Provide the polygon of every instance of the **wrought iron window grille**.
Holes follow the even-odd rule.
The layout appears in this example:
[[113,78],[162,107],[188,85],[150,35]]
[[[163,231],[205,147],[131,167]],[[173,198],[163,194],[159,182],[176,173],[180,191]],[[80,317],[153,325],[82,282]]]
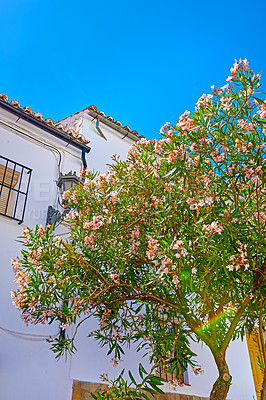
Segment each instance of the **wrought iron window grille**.
[[[167,329],[170,333],[175,325],[182,323],[183,317],[180,315],[178,315],[170,317],[167,312],[154,311],[157,316],[160,322],[161,326],[165,326],[169,325],[167,323],[171,321],[171,323],[167,328]],[[164,378],[167,382],[169,382],[173,381],[177,378],[178,374],[175,370],[172,372],[168,372],[169,368],[170,370],[172,366],[172,364],[170,363],[166,365],[158,365],[155,372],[157,376]],[[183,374],[183,385],[188,386],[190,386],[189,379],[188,369],[186,369],[186,370]]]
[[24,219],[26,205],[32,170],[32,169],[25,166],[12,160],[0,155],[0,215],[4,216],[22,223]]

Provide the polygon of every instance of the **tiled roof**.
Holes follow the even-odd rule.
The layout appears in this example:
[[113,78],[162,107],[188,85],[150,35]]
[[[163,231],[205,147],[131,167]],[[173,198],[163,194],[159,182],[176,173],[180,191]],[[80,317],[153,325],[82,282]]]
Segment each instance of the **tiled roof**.
[[[84,136],[74,129],[65,128],[61,121],[55,122],[50,118],[44,119],[43,115],[39,112],[34,112],[28,105],[22,108],[20,103],[16,100],[9,101],[9,97],[4,93],[0,93],[0,100],[1,100],[22,111],[28,114],[42,122],[47,125],[48,125],[57,130],[84,144],[90,143]],[[111,122],[115,129],[114,123],[120,131],[124,131],[126,137],[127,132],[139,138],[143,136],[138,136],[138,132],[129,128],[129,126],[122,126],[122,123],[119,121],[114,121],[113,117],[110,116],[106,117],[104,111],[97,111],[96,106],[92,105],[82,111],[86,110],[91,111],[96,114],[99,115],[102,121],[106,120],[107,124]],[[81,111],[77,113],[76,114],[80,113]]]
[[64,120],[74,116],[79,113],[87,111],[92,114],[94,118],[99,116],[102,121],[109,125],[110,125],[110,121],[112,125],[115,129],[115,125],[116,125],[120,132],[123,130],[126,132],[122,132],[126,136],[127,132],[130,133],[138,138],[141,138],[145,136],[139,136],[138,132],[135,130],[131,130],[131,128],[127,125],[123,126],[122,122],[118,120],[115,121],[113,117],[111,116],[106,116],[106,114],[102,111],[98,111],[96,105],[92,105],[88,107],[71,115],[60,121],[58,121],[58,123],[64,121]]
[[9,101],[9,97],[5,94],[4,93],[0,93],[0,100],[1,100],[22,111],[41,121],[45,124],[50,126],[59,131],[64,133],[78,141],[84,144],[86,144],[90,142],[82,135],[76,132],[72,129],[65,129],[61,124],[57,123],[56,123],[50,118],[48,118],[44,119],[43,115],[39,112],[34,113],[32,109],[28,106],[26,106],[22,108],[20,103],[16,100],[13,100]]

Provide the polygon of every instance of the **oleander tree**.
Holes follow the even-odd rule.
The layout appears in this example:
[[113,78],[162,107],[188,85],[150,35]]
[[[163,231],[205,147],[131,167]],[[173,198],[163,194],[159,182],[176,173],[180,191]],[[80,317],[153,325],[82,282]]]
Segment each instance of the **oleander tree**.
[[[92,315],[99,320],[99,329],[88,334],[97,338],[101,346],[108,345],[115,365],[132,340],[140,348],[146,347],[153,365],[163,364],[178,377],[175,383],[183,384],[182,375],[188,364],[199,370],[189,346],[189,340],[201,341],[211,350],[219,374],[210,394],[210,400],[225,400],[232,380],[226,360],[226,352],[231,341],[244,335],[245,327],[250,331],[256,323],[265,321],[266,239],[266,124],[266,102],[259,99],[260,75],[252,72],[246,59],[235,63],[225,85],[220,88],[211,87],[212,94],[200,96],[193,113],[186,111],[172,128],[168,122],[162,127],[160,140],[141,140],[131,147],[124,162],[115,155],[107,173],[99,175],[88,171],[84,171],[84,185],[76,186],[64,194],[65,204],[72,208],[66,218],[69,225],[69,238],[63,239],[54,235],[52,227],[25,229],[22,235],[25,247],[20,258],[12,261],[19,287],[13,294],[15,304],[26,323],[41,323],[59,321],[67,334],[53,340],[52,347],[59,357],[65,351],[74,351],[74,340],[78,326]],[[76,323],[75,333],[70,338],[67,327]]]

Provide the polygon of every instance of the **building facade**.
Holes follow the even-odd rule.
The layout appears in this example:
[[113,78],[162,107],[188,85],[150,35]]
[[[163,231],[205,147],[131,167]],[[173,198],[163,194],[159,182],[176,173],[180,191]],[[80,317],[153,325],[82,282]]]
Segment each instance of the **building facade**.
[[[119,154],[124,160],[130,146],[140,138],[136,132],[110,117],[106,117],[102,111],[98,112],[95,106],[91,106],[55,124],[50,118],[44,120],[42,114],[33,112],[29,107],[22,108],[18,101],[10,101],[6,95],[0,93],[0,265],[1,271],[0,312],[0,398],[10,400],[18,399],[39,400],[55,399],[60,400],[84,400],[89,398],[88,390],[80,390],[91,383],[96,384],[100,382],[99,375],[108,371],[110,375],[116,376],[121,368],[113,368],[105,349],[100,349],[94,341],[86,337],[89,331],[93,330],[96,322],[92,320],[81,326],[77,339],[77,352],[69,358],[56,361],[53,353],[49,349],[46,339],[59,333],[59,324],[33,326],[26,326],[22,321],[18,312],[13,305],[10,293],[16,286],[10,260],[21,253],[21,244],[18,238],[24,227],[34,228],[36,224],[45,224],[49,205],[57,213],[61,212],[59,188],[56,183],[61,175],[67,174],[71,171],[78,175],[84,168],[105,172],[112,154]],[[228,354],[229,367],[234,379],[229,394],[230,400],[251,400],[256,397],[246,340],[245,342],[236,341],[231,344]],[[203,365],[204,374],[196,376],[189,370],[188,385],[176,389],[182,400],[182,394],[207,398],[217,374],[216,369],[208,349],[198,344],[192,343],[192,349],[198,356],[199,363]],[[130,369],[134,373],[140,360],[139,355],[132,349],[126,355],[121,367]],[[58,223],[57,234],[67,236],[67,227],[62,223]],[[169,385],[165,385],[165,391],[174,391]]]

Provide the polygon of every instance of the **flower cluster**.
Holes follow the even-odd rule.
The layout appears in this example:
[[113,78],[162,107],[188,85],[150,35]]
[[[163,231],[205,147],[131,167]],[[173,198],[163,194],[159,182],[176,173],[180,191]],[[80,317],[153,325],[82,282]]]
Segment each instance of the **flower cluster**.
[[157,256],[159,244],[158,245],[158,240],[153,238],[151,235],[147,235],[148,249],[147,247],[146,255],[149,260],[152,260]]
[[92,221],[88,222],[86,222],[83,224],[83,228],[85,229],[89,229],[93,231],[95,231],[99,229],[103,224],[103,217],[100,215],[94,215]]
[[203,94],[199,99],[196,104],[196,108],[194,109],[199,110],[200,107],[204,108],[208,106],[212,101],[211,98],[212,100],[213,95],[207,94],[209,95]]
[[252,184],[260,186],[262,182],[260,176],[261,175],[263,174],[262,166],[258,166],[255,168],[248,168],[250,169],[245,168],[245,178],[249,180],[250,179],[252,183]]
[[[200,207],[212,205],[214,201],[214,198],[211,196],[205,196],[207,197],[198,200],[195,198],[189,198],[185,201],[189,204],[190,207],[190,210],[196,210],[199,214],[200,208]],[[205,186],[209,184],[209,179],[206,177],[205,177],[201,179],[203,179]],[[217,201],[217,198],[216,199]]]
[[261,119],[265,119],[266,117],[266,101],[264,101],[258,108],[257,114],[259,115]]
[[140,231],[139,227],[137,227],[132,231],[131,236],[131,242],[130,252],[133,254],[139,249],[141,242],[139,241],[140,237]]
[[217,234],[221,235],[223,230],[223,226],[219,223],[216,221],[214,221],[210,224],[205,224],[203,225],[203,229],[205,230],[207,235],[211,235],[215,233],[219,233]]
[[231,74],[227,79],[227,81],[231,81],[235,76],[236,78],[237,73],[242,70],[247,71],[248,69],[248,62],[246,58],[243,60],[240,59],[238,63],[236,59],[235,62],[230,70]]
[[182,256],[180,255],[185,256],[189,253],[188,252],[184,247],[184,242],[181,240],[177,240],[179,241],[176,241],[172,248],[175,252],[175,256],[176,258],[180,258]]
[[180,116],[179,119],[179,120],[176,126],[179,128],[179,132],[186,135],[187,134],[192,131],[192,132],[197,130],[195,123],[191,117],[190,119],[190,113],[189,111],[185,111],[185,113]]
[[227,265],[226,268],[230,271],[237,271],[242,267],[240,266],[244,266],[244,270],[248,270],[250,266],[248,261],[247,254],[247,245],[242,243],[239,241],[238,240],[238,245],[239,245],[238,249],[238,253],[236,256],[235,254],[230,257],[230,260],[231,264]]
[[221,108],[226,111],[230,110],[231,104],[231,99],[228,97],[221,97]]

